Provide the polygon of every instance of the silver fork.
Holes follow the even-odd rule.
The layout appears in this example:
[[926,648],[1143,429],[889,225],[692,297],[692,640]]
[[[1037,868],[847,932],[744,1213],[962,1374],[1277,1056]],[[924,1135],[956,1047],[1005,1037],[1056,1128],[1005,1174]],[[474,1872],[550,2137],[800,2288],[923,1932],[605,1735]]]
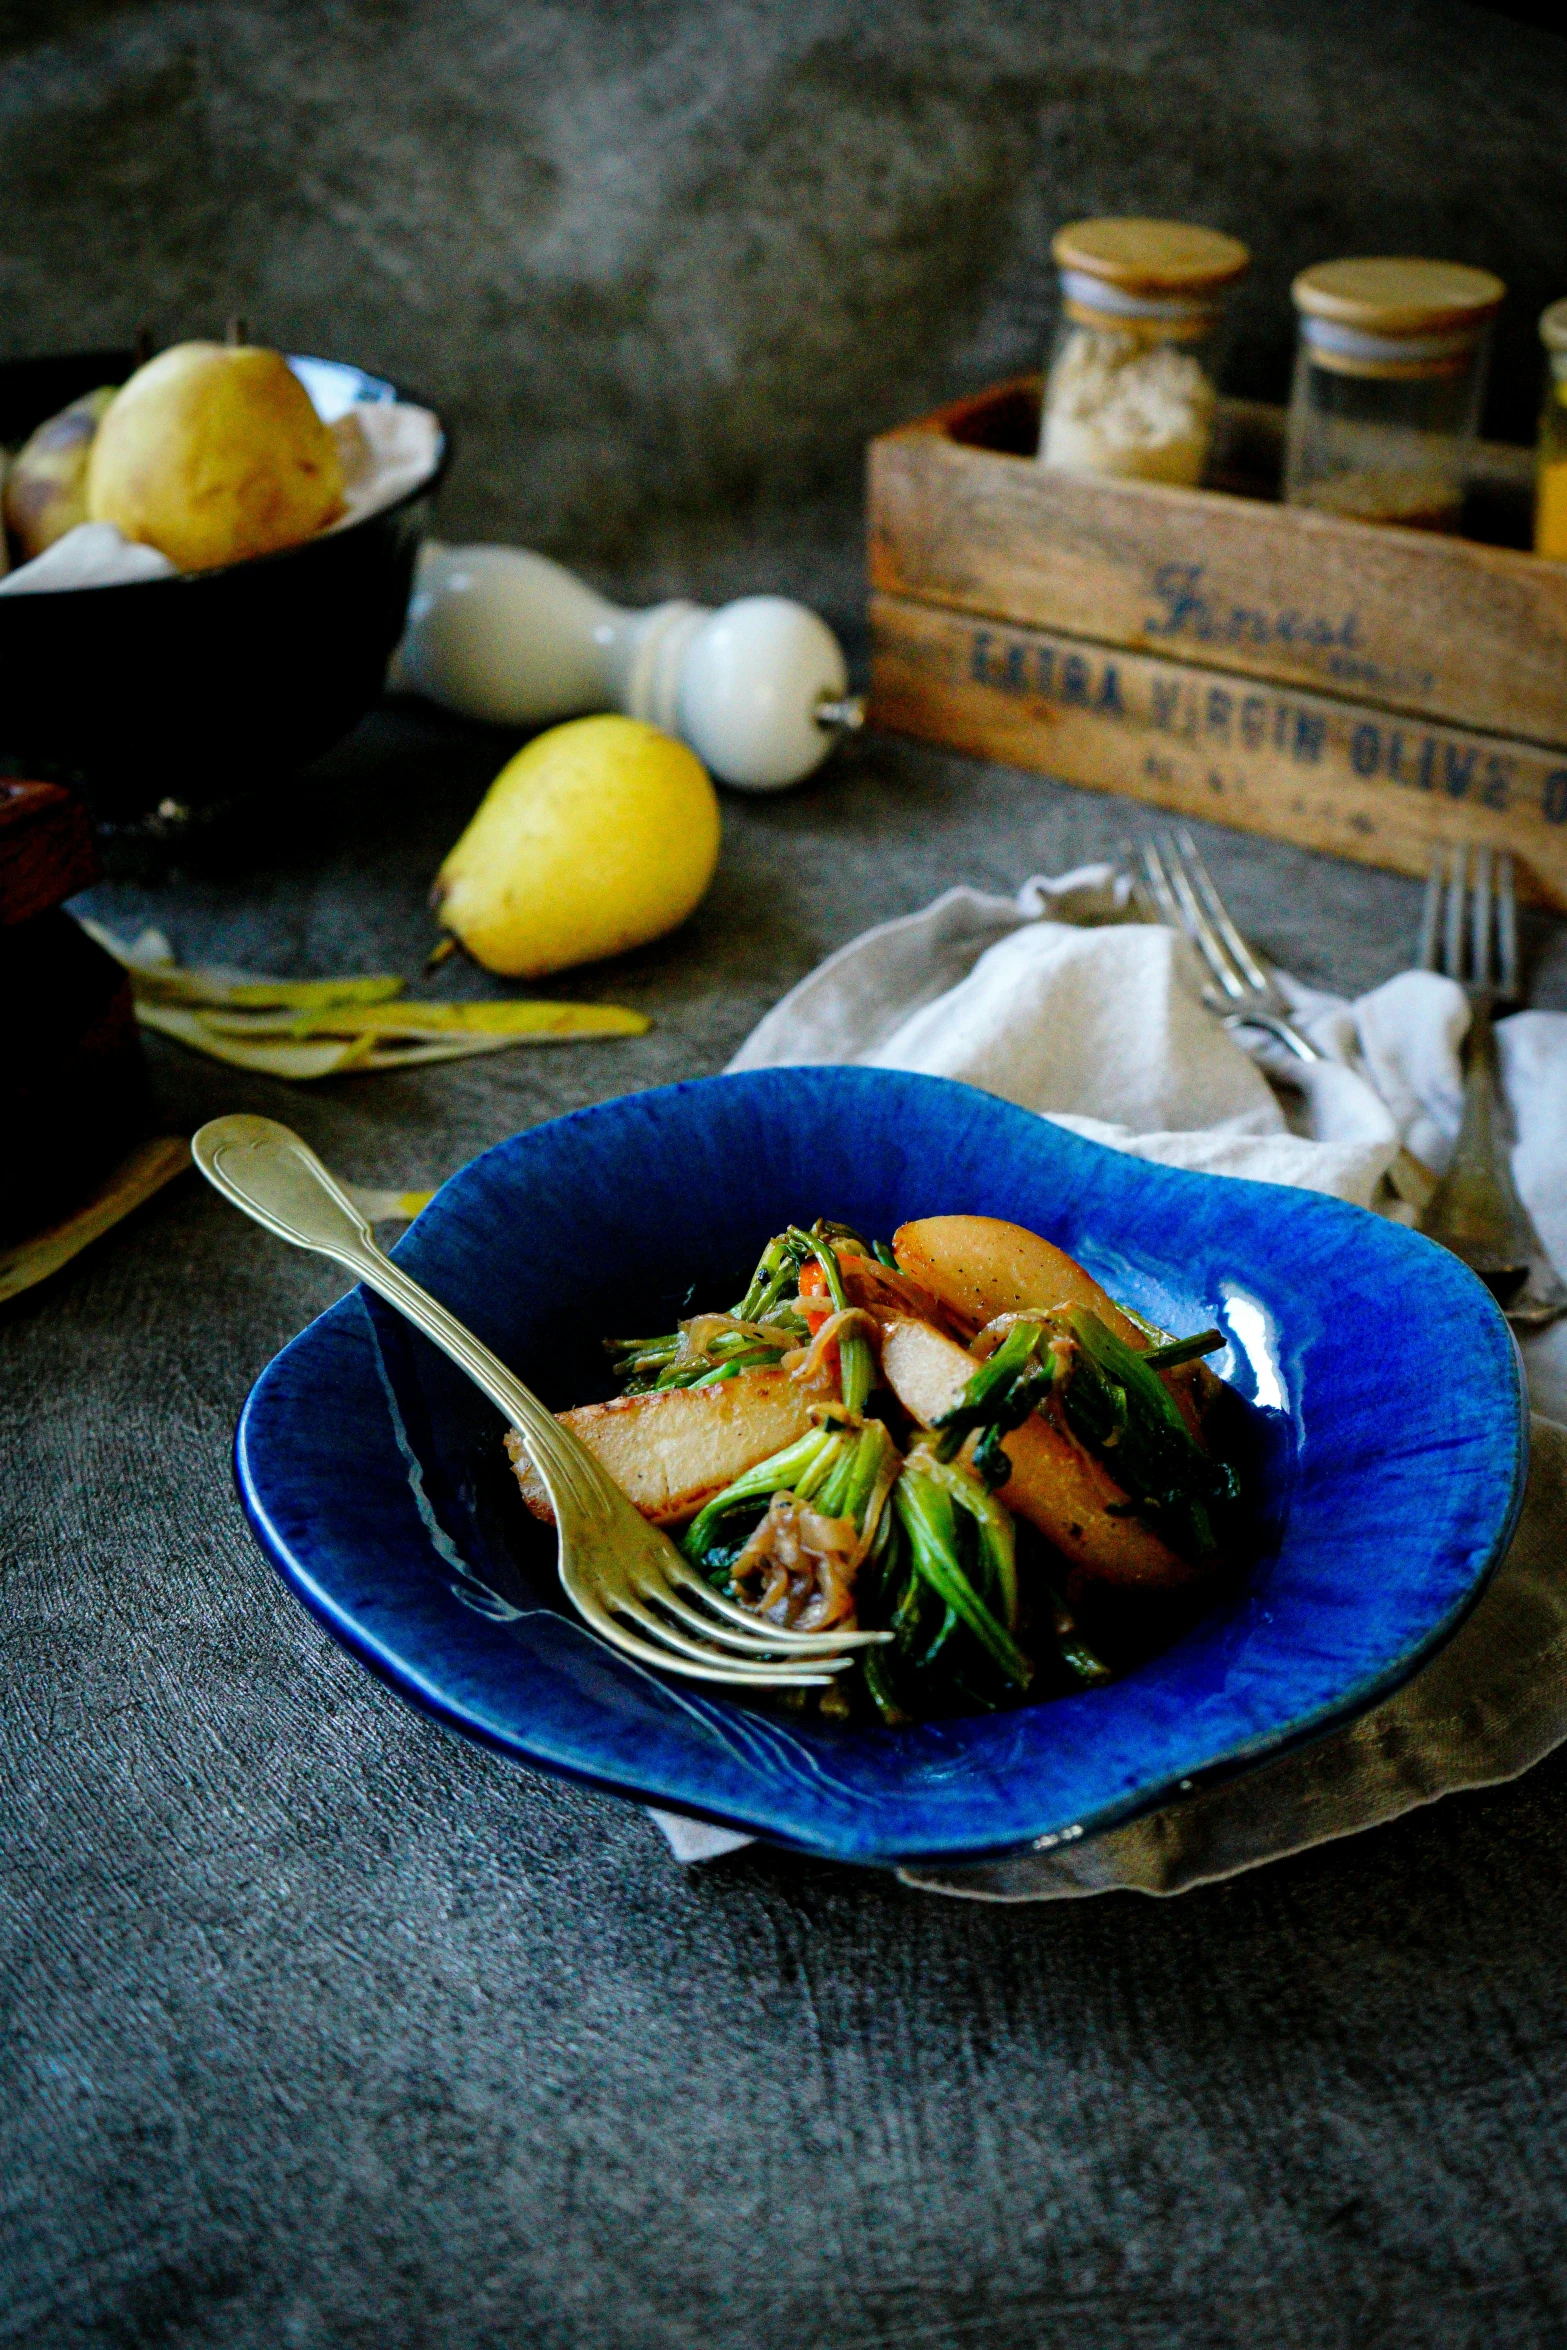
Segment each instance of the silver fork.
[[671,1674],[750,1689],[822,1685],[852,1662],[854,1649],[892,1637],[883,1632],[798,1633],[768,1626],[714,1592],[664,1534],[644,1519],[590,1451],[464,1326],[378,1249],[363,1216],[314,1153],[290,1129],[266,1118],[236,1114],[208,1122],[191,1141],[194,1161],[223,1196],[281,1239],[336,1260],[417,1327],[473,1380],[522,1437],[550,1496],[558,1525],[560,1582],[581,1614],[605,1640],[639,1661]]
[[1183,827],[1145,838],[1138,847],[1148,894],[1160,922],[1185,934],[1197,948],[1209,970],[1213,984],[1204,990],[1204,1000],[1227,1027],[1247,1026],[1269,1031],[1303,1062],[1327,1057],[1293,1022],[1290,1002],[1233,922],[1189,830]]
[[[1233,920],[1188,829],[1181,827],[1145,838],[1138,847],[1144,875],[1140,895],[1157,920],[1184,933],[1197,948],[1212,977],[1202,999],[1227,1028],[1250,1027],[1271,1033],[1300,1060],[1314,1063],[1328,1057],[1293,1021],[1291,1003],[1264,962],[1256,955]],[[1435,1175],[1401,1144],[1387,1175],[1398,1196],[1423,1211],[1436,1187]]]
[[1501,1084],[1493,1020],[1497,1008],[1514,1009],[1521,1003],[1513,861],[1507,853],[1459,845],[1433,858],[1423,906],[1418,959],[1421,968],[1442,971],[1465,986],[1472,1014],[1465,1055],[1462,1117],[1452,1160],[1421,1218],[1420,1229],[1462,1258],[1485,1281],[1515,1326],[1538,1327],[1567,1312],[1567,1287],[1558,1277],[1516,1188],[1511,1168],[1510,1123]]

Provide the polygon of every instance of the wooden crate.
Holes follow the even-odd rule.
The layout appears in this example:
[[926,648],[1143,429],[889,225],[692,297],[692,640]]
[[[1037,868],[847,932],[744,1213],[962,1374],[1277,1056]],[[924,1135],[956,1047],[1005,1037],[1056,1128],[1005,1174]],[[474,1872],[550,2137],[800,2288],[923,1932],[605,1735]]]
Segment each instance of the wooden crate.
[[1463,538],[1371,527],[1277,502],[1283,412],[1249,403],[1222,405],[1213,488],[1193,491],[1048,473],[1033,461],[1040,387],[1028,378],[957,404],[872,442],[869,487],[873,721],[921,737],[1406,872],[1424,874],[1437,841],[1481,838],[1516,852],[1523,892],[1567,911],[1567,567],[1526,551],[1531,453],[1482,448]]

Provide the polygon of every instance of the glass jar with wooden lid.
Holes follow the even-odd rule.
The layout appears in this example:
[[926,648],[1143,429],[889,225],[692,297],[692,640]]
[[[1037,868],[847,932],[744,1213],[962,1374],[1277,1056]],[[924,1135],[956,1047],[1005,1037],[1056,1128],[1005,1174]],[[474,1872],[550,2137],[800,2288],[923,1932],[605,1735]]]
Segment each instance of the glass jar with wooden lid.
[[1367,522],[1456,532],[1483,393],[1491,327],[1506,290],[1501,280],[1484,269],[1424,259],[1366,258],[1318,263],[1299,274],[1292,288],[1301,328],[1286,435],[1285,500]]
[[1547,356],[1547,381],[1540,425],[1535,536],[1535,552],[1556,560],[1567,560],[1567,297],[1552,304],[1542,315],[1538,326]]
[[1042,465],[1072,473],[1126,477],[1192,486],[1201,480],[1209,456],[1217,397],[1217,349],[1225,294],[1249,267],[1248,249],[1233,237],[1198,225],[1143,218],[1105,218],[1074,223],[1058,231],[1051,248],[1061,276],[1061,315],[1046,374],[1039,451]]

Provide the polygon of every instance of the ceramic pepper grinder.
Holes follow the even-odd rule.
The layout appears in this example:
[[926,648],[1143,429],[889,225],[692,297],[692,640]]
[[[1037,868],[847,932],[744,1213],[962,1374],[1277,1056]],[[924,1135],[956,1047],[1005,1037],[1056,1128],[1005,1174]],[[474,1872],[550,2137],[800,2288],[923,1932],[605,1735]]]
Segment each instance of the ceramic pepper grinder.
[[770,595],[747,596],[715,610],[674,600],[637,613],[610,604],[557,563],[532,552],[499,546],[448,547],[431,541],[421,551],[405,634],[388,674],[391,688],[420,693],[463,716],[528,728],[604,709],[618,709],[685,739],[717,779],[742,789],[770,792],[798,782],[821,765],[838,735],[863,723],[863,704],[848,692],[848,671],[838,639],[817,615],[796,602]]

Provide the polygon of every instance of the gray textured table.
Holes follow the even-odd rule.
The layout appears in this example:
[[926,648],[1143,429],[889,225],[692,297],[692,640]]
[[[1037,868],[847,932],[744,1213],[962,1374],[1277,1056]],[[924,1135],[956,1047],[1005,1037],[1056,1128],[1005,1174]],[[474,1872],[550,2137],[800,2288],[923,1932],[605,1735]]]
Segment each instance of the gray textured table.
[[[331,1269],[267,1244],[190,1178],[0,1322],[3,1575],[0,2178],[0,2342],[33,2350],[164,2344],[175,2350],[512,2350],[865,2350],[906,2346],[1484,2346],[1567,2342],[1567,1850],[1559,1810],[1567,1764],[1169,1905],[1129,1896],[1015,1912],[940,1901],[892,1882],[754,1850],[686,1875],[637,1809],[514,1771],[426,1725],[356,1668],[286,1597],[247,1539],[229,1481],[228,1440],[249,1380],[339,1285]],[[650,1037],[291,1090],[155,1048],[166,1125],[245,1107],[288,1117],[354,1180],[425,1185],[513,1128],[597,1097],[720,1066],[761,1009],[830,947],[958,878],[998,886],[1108,850],[1136,819],[1127,805],[872,738],[797,796],[727,804],[725,861],[709,901],[683,936],[576,983],[652,1011]],[[258,808],[163,885],[105,884],[94,907],[120,926],[158,918],[182,950],[298,973],[415,966],[429,936],[423,890],[505,745],[451,728],[380,715],[312,782]],[[1211,858],[1249,928],[1302,975],[1357,990],[1397,968],[1419,894],[1411,885],[1214,832]],[[1537,1001],[1567,1003],[1563,933],[1536,929]]]

